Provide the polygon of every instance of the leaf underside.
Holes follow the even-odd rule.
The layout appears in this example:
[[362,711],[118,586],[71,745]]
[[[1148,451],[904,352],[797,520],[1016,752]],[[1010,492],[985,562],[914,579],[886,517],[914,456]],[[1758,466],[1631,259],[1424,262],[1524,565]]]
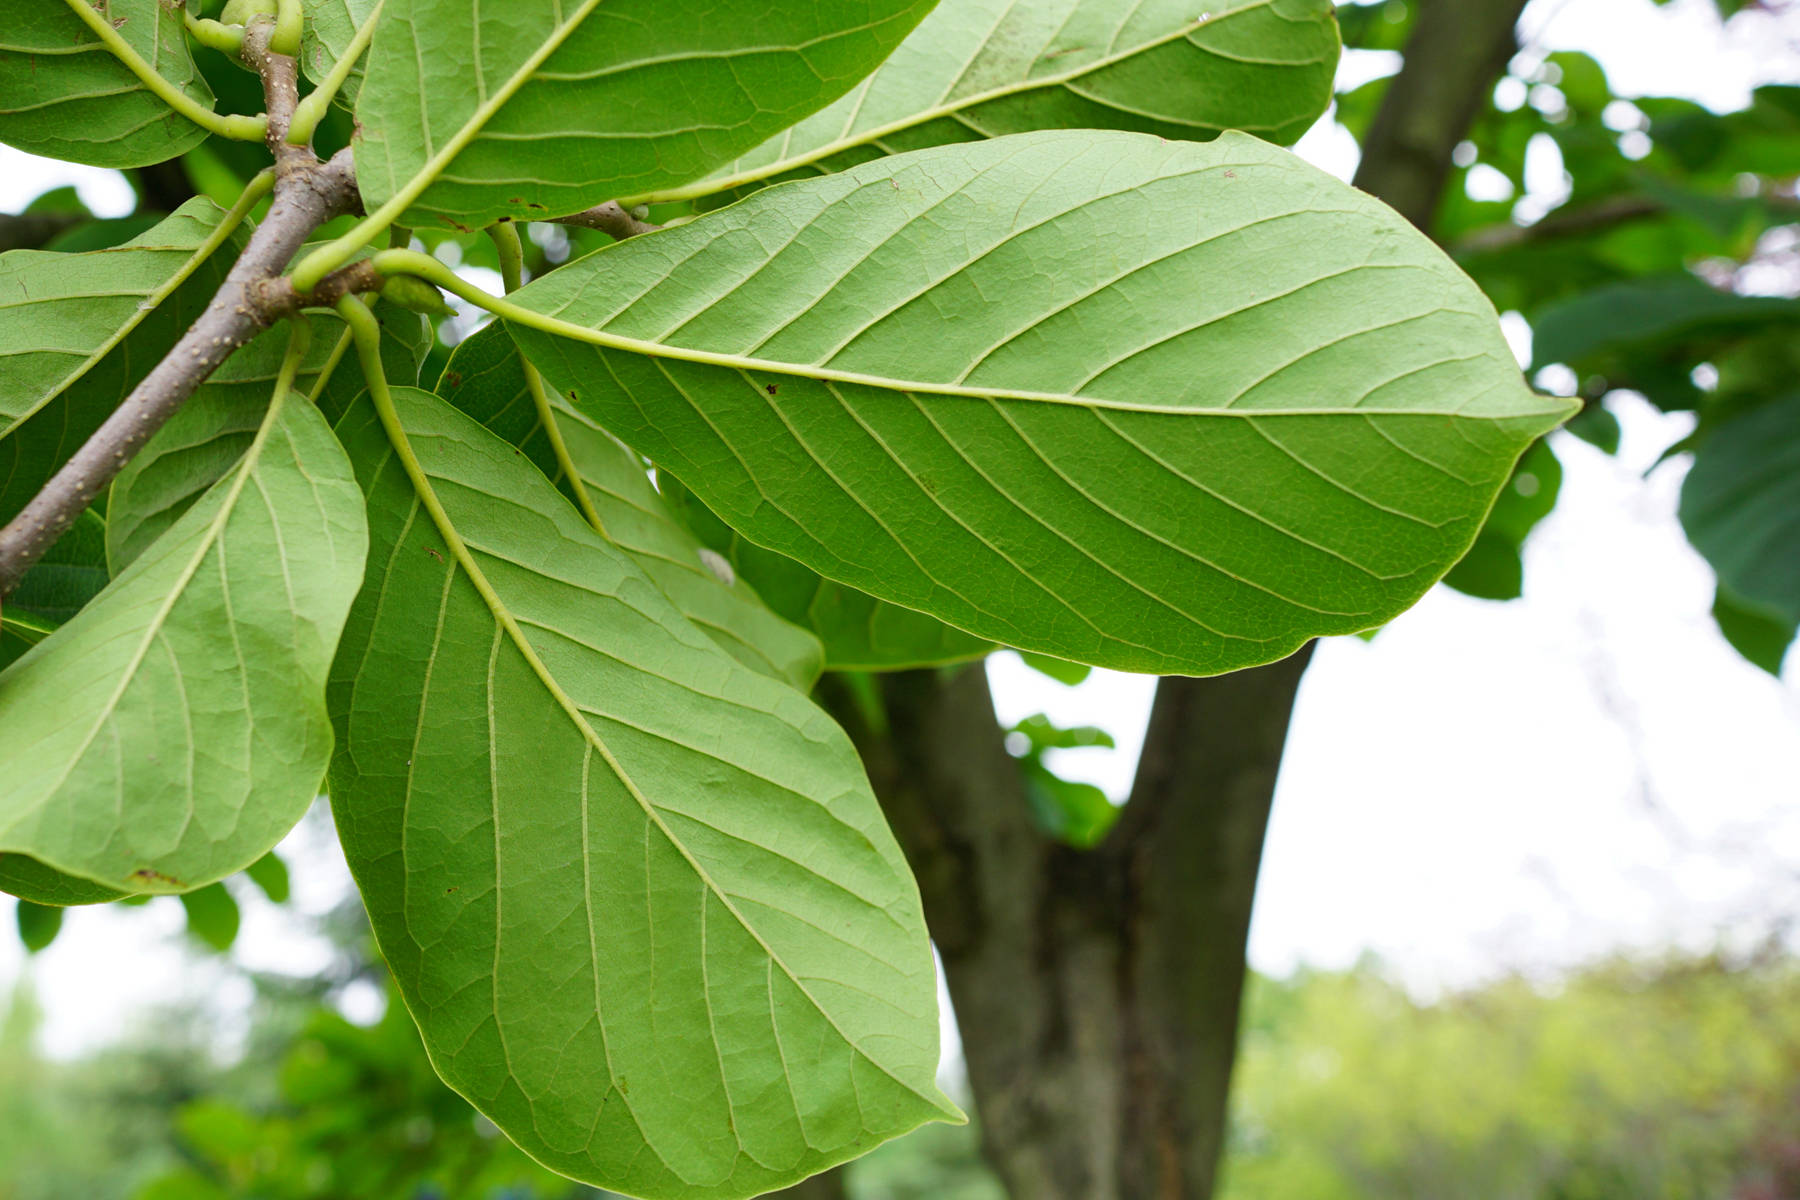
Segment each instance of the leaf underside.
[[[686,616],[744,664],[808,691],[821,669],[822,653],[818,640],[774,615],[747,583],[722,579],[703,557],[701,544],[681,523],[651,483],[645,465],[634,453],[555,397],[549,397],[554,417],[584,492],[600,518],[606,538],[627,552]],[[439,385],[439,394],[501,438],[519,448],[568,496],[576,485],[566,478],[534,403],[518,352],[502,326],[488,326],[456,346]]]
[[775,611],[792,623],[810,629],[824,647],[827,670],[892,670],[952,664],[980,657],[996,648],[993,643],[962,631],[927,614],[883,601],[859,590],[825,578],[795,560],[750,542],[711,512],[671,475],[662,477],[662,493],[698,539],[726,559],[738,576],[749,582]]
[[1095,132],[1030,134],[922,151],[775,188],[681,226],[609,247],[526,286],[512,300],[567,325],[567,336],[509,321],[523,352],[581,409],[675,476],[740,533],[829,577],[998,642],[1079,662],[1154,673],[1214,674],[1281,658],[1313,636],[1367,630],[1406,609],[1465,552],[1520,452],[1573,406],[1528,391],[1484,296],[1441,252],[1388,208],[1282,151],[1238,133],[1204,144]]
[[611,198],[691,180],[843,94],[885,58],[930,8],[932,0],[831,0],[827,3],[770,6],[753,0],[573,0],[568,4],[445,5],[431,0],[388,0],[378,21],[356,110],[360,133],[356,157],[359,186],[371,211],[424,178],[431,180],[400,218],[404,224],[482,226],[502,217],[541,218],[579,211]]
[[[172,110],[126,67],[62,0],[20,0],[8,4],[4,21],[0,21],[0,141],[37,154],[103,167],[136,167],[167,161],[195,147],[208,136],[205,130]],[[103,11],[123,38],[162,76],[203,107],[212,108],[214,98],[190,56],[179,6],[159,0],[109,0]]]
[[332,675],[340,738],[330,789],[341,835],[383,949],[439,1072],[536,1159],[573,1177],[645,1197],[740,1197],[786,1184],[954,1109],[936,1091],[937,1035],[933,970],[916,890],[846,739],[802,694],[739,663],[685,619],[627,556],[597,536],[518,451],[429,393],[398,388],[395,403],[419,462],[494,598],[486,600],[427,511],[366,403],[338,425],[369,499],[372,568]]
[[1297,140],[1329,106],[1340,47],[1330,0],[1241,0],[1204,14],[1184,0],[943,0],[881,67],[845,97],[717,170],[702,183],[736,187],[802,170],[825,174],[892,153],[1045,129],[1118,129],[1198,142],[1235,128],[1284,145]]
[[133,892],[180,892],[217,880],[259,858],[288,831],[315,797],[329,757],[330,731],[324,708],[324,681],[338,632],[360,580],[366,537],[360,500],[348,463],[316,409],[292,399],[273,413],[262,443],[70,621],[0,674],[0,808],[0,848],[93,883]]

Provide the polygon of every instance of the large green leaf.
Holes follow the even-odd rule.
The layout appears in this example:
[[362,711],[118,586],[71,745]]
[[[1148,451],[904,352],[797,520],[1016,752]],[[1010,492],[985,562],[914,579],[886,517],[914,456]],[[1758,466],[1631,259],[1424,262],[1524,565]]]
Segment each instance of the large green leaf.
[[1779,678],[1786,654],[1800,632],[1800,619],[1783,615],[1763,606],[1744,601],[1722,585],[1716,589],[1713,615],[1722,635],[1746,660]]
[[116,407],[150,365],[158,361],[209,302],[229,266],[237,234],[222,237],[221,212],[211,201],[197,197],[143,235],[113,249],[74,254],[21,250],[0,255],[0,419],[0,520],[13,516]]
[[750,542],[715,515],[673,476],[663,476],[660,489],[695,537],[724,558],[738,576],[750,582],[767,603],[786,619],[813,632],[825,648],[825,667],[832,670],[889,670],[956,663],[979,657],[996,648],[992,643],[948,625],[927,614],[883,601],[854,588],[826,579],[795,560]]
[[628,556],[597,535],[518,451],[429,393],[398,388],[397,411],[444,517],[434,517],[367,404],[352,410],[338,428],[368,495],[374,564],[332,674],[339,741],[330,790],[343,842],[387,959],[439,1072],[536,1159],[577,1178],[643,1197],[743,1197],[783,1185],[954,1109],[938,1094],[934,973],[916,889],[846,738],[803,694],[740,663],[686,620]]
[[819,0],[815,3],[770,5],[754,0],[583,0],[563,4],[520,3],[479,5],[448,0],[388,0],[378,22],[356,111],[361,135],[357,151],[358,183],[371,211],[400,197],[404,223],[483,226],[499,218],[564,215],[622,195],[691,180],[839,97],[883,60],[929,10],[933,0]]
[[83,512],[74,524],[21,579],[0,610],[0,667],[6,666],[69,619],[105,587],[109,577],[105,556],[106,521],[92,509]]
[[1690,540],[1716,569],[1720,583],[1738,598],[1788,621],[1800,621],[1800,395],[1768,403],[1721,425],[1701,443],[1682,489],[1679,515]]
[[[63,0],[15,0],[0,23],[0,141],[34,153],[104,167],[140,167],[174,158],[204,141],[207,131],[174,111],[122,63]],[[214,97],[189,54],[180,6],[163,0],[103,0],[94,5],[138,54],[176,88],[204,107],[211,108]]]
[[1155,673],[1213,674],[1280,658],[1313,636],[1366,630],[1407,608],[1466,551],[1519,453],[1575,406],[1527,390],[1486,299],[1438,249],[1391,210],[1283,151],[1237,133],[1200,145],[1128,133],[1035,133],[927,150],[765,190],[726,210],[603,249],[520,289],[510,327],[527,355],[582,409],[676,476],[737,530],[827,576],[995,641],[1080,662]]
[[741,187],[805,167],[826,174],[888,153],[1040,129],[1109,127],[1189,140],[1208,140],[1230,127],[1285,144],[1295,141],[1329,106],[1339,47],[1331,0],[1234,0],[1208,13],[1182,0],[944,0],[875,73],[839,101],[748,152],[701,182],[674,190],[671,198]]
[[70,621],[0,675],[0,850],[24,854],[57,871],[118,889],[142,892],[185,891],[216,880],[256,860],[283,836],[314,799],[329,757],[331,734],[324,706],[325,677],[338,635],[361,578],[366,535],[360,496],[344,456],[317,410],[296,397],[273,407],[259,441],[230,473]]
[[439,384],[440,395],[521,450],[567,495],[579,486],[599,517],[606,536],[629,554],[685,615],[734,656],[750,666],[807,690],[816,682],[824,658],[818,640],[773,614],[748,584],[724,577],[705,557],[701,543],[677,519],[652,484],[641,458],[555,397],[550,397],[554,418],[579,480],[571,481],[559,462],[533,399],[518,351],[502,327],[491,324],[457,346]]

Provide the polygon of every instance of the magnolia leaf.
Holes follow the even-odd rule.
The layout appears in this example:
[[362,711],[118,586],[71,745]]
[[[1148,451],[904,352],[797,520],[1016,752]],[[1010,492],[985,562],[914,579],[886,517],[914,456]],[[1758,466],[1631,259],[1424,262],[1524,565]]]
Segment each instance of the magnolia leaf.
[[68,620],[105,587],[109,577],[105,554],[106,522],[91,508],[80,515],[74,524],[21,579],[0,610],[0,667],[5,667]]
[[1562,466],[1546,439],[1537,441],[1518,462],[1506,486],[1502,488],[1480,533],[1466,555],[1444,576],[1445,585],[1482,599],[1507,600],[1519,598],[1523,590],[1523,546],[1535,526],[1555,508],[1563,477]]
[[19,936],[28,953],[36,954],[49,946],[60,931],[64,916],[62,908],[37,904],[28,900],[20,900],[17,907],[16,919]]
[[371,211],[395,201],[404,205],[401,223],[481,227],[506,216],[528,219],[565,215],[624,194],[690,181],[835,99],[881,62],[929,10],[933,0],[834,0],[773,6],[751,0],[573,0],[568,4],[477,4],[440,0],[388,0],[377,22],[356,113],[361,132],[356,155],[359,188]]
[[41,905],[61,907],[104,903],[124,898],[128,893],[59,872],[25,855],[0,853],[0,890]]
[[212,299],[240,242],[236,234],[221,236],[221,212],[211,201],[196,197],[142,236],[113,249],[74,254],[22,250],[0,255],[0,429],[0,519],[10,519],[112,412],[149,366],[159,360]]
[[1779,678],[1787,652],[1800,632],[1800,620],[1776,612],[1733,595],[1728,588],[1721,585],[1716,590],[1712,613],[1722,635],[1746,660]]
[[1059,128],[1121,129],[1186,140],[1207,140],[1230,128],[1285,144],[1293,143],[1328,108],[1340,49],[1331,0],[1233,0],[1207,13],[1182,0],[943,0],[877,71],[838,102],[765,142],[698,183],[645,199],[677,198],[739,188],[801,169],[829,173],[885,154],[1008,134]]
[[1020,652],[1020,659],[1026,666],[1067,686],[1077,686],[1086,680],[1092,672],[1089,666],[1028,652]]
[[241,913],[238,905],[223,884],[216,882],[198,890],[182,894],[179,898],[185,910],[188,934],[216,952],[223,953],[229,950],[236,938],[241,922]]
[[258,859],[288,831],[314,799],[329,757],[331,734],[324,707],[325,675],[346,613],[360,581],[366,537],[361,501],[347,461],[318,412],[298,397],[273,405],[259,440],[227,475],[77,615],[0,675],[0,846],[67,874],[123,891],[180,892],[208,884]]
[[381,946],[438,1072],[534,1158],[569,1176],[639,1197],[745,1197],[788,1184],[925,1122],[957,1115],[933,1083],[938,1057],[934,973],[917,891],[846,738],[803,694],[738,662],[685,618],[628,556],[595,533],[517,450],[428,392],[396,388],[394,399],[427,490],[412,481],[369,404],[361,401],[338,426],[368,498],[374,571],[356,606],[332,675],[339,740],[332,775],[333,814]]
[[[300,0],[305,17],[302,32],[302,47],[298,62],[306,75],[314,84],[323,83],[350,47],[358,30],[374,14],[380,0]],[[355,104],[365,72],[362,64],[351,68],[334,100],[348,107]]]
[[[237,463],[261,426],[288,341],[287,329],[268,330],[232,355],[121,472],[111,485],[106,526],[106,563],[115,575],[165,532],[200,496]],[[312,394],[323,388],[319,406],[328,418],[341,413],[364,385],[356,354],[348,353],[347,330],[335,316],[313,314],[311,342],[294,384],[299,393]],[[416,380],[426,334],[417,316],[383,304],[377,310],[382,321],[384,362],[391,378]]]
[[750,586],[708,560],[704,547],[678,520],[652,484],[643,461],[605,432],[552,396],[553,417],[579,480],[571,481],[560,464],[534,402],[518,351],[502,327],[491,324],[457,346],[439,383],[439,395],[521,450],[567,495],[579,487],[601,522],[605,536],[626,551],[686,616],[744,664],[809,690],[821,671],[823,655],[818,640],[773,614]]
[[1089,664],[1154,673],[1213,674],[1280,659],[1314,636],[1367,630],[1411,606],[1468,548],[1519,454],[1576,406],[1526,388],[1488,300],[1432,243],[1385,206],[1279,149],[1235,133],[1203,145],[1111,132],[1029,134],[927,150],[763,191],[728,209],[599,250],[516,291],[509,326],[525,354],[581,409],[674,475],[743,535],[837,580],[1000,643]]
[[698,539],[724,558],[737,576],[750,582],[770,606],[789,621],[811,630],[823,645],[827,670],[883,671],[958,663],[982,656],[996,648],[993,643],[957,629],[925,613],[882,601],[867,593],[827,579],[793,559],[749,542],[707,508],[673,476],[662,476],[661,491]]
[[285,904],[291,896],[291,882],[289,870],[284,860],[273,850],[245,868],[245,873],[272,903]]
[[1800,300],[1766,296],[1747,296],[1717,290],[1694,276],[1683,274],[1606,285],[1551,304],[1533,318],[1533,370],[1552,363],[1581,364],[1599,356],[1645,345],[1654,345],[1699,332],[1726,332],[1777,320],[1800,324]]
[[[0,141],[33,153],[103,167],[143,167],[174,158],[203,142],[208,131],[173,110],[116,57],[64,0],[24,0],[9,4],[0,29]],[[108,0],[98,7],[124,40],[172,86],[206,109],[213,107],[213,96],[189,54],[180,5],[160,0]]]
[[1722,585],[1741,601],[1768,610],[1770,615],[1791,622],[1800,620],[1800,395],[1765,404],[1718,427],[1702,441],[1682,488],[1679,516],[1691,542],[1713,566]]

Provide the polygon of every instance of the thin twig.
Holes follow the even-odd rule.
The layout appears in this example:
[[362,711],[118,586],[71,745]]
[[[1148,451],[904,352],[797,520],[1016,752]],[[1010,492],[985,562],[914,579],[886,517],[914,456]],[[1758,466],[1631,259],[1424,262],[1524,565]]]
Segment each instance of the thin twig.
[[556,223],[571,225],[599,230],[618,240],[622,240],[645,233],[661,230],[662,226],[643,221],[615,201],[608,201],[593,208],[557,219]]
[[376,282],[371,270],[358,264],[321,283],[315,294],[300,297],[279,275],[315,228],[359,205],[350,150],[345,150],[323,165],[305,148],[285,145],[285,136],[296,102],[297,79],[293,59],[268,51],[269,22],[258,22],[246,33],[244,56],[264,80],[269,116],[268,145],[277,158],[272,206],[203,314],[98,429],[0,533],[0,597],[11,592],[27,572],[222,361],[278,319],[317,299],[324,304]]

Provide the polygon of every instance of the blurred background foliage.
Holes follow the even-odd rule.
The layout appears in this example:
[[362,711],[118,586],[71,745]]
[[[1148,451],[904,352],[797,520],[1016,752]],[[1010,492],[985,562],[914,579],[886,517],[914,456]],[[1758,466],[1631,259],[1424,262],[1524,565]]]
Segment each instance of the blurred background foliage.
[[[1227,1200],[1793,1200],[1800,1197],[1800,960],[1779,941],[1753,954],[1604,962],[1551,980],[1509,978],[1426,1002],[1410,994],[1373,961],[1349,971],[1252,980],[1223,1193]],[[1680,510],[1684,529],[1719,577],[1714,613],[1723,636],[1749,660],[1778,673],[1800,621],[1800,86],[1764,86],[1744,110],[1718,114],[1683,98],[1618,97],[1594,58],[1524,49],[1455,157],[1450,188],[1431,232],[1532,337],[1530,372],[1539,386],[1584,399],[1570,432],[1611,453],[1621,436],[1610,398],[1632,391],[1666,412],[1691,414],[1692,432],[1665,456],[1692,456]],[[105,1048],[69,1062],[44,1058],[34,1036],[41,1017],[27,974],[0,1004],[0,1200],[342,1200],[557,1200],[601,1195],[539,1170],[438,1080],[399,1007],[364,1025],[340,1014],[345,988],[387,988],[359,909],[349,906],[324,921],[340,962],[319,977],[256,976],[250,1030],[229,1059],[192,1008],[172,1007]],[[96,220],[69,187],[51,191],[0,225],[0,242],[77,251],[129,239],[196,192],[230,199],[257,165],[242,147],[213,139],[177,163],[129,173],[140,204],[130,217]],[[855,1200],[1003,1200],[980,1160],[976,1131],[932,1125],[857,1162],[847,1176]],[[1472,551],[1445,582],[1471,595],[1503,601],[1521,594],[1524,544],[1556,502],[1562,471],[1548,441],[1528,453]],[[1104,732],[1028,718],[1008,736],[1042,825],[1074,845],[1092,845],[1117,813],[1099,789],[1057,778],[1046,751],[1107,742]],[[182,898],[193,954],[227,953],[240,929],[236,892],[287,901],[287,867],[273,855],[239,879]],[[1417,12],[1406,0],[1341,6],[1346,45],[1354,50],[1399,51]],[[605,243],[604,234],[537,226],[526,243],[534,272]],[[423,245],[460,269],[497,269],[486,238],[432,234]],[[1357,136],[1375,115],[1386,76],[1340,94],[1335,119]],[[35,954],[56,939],[62,910],[19,903],[18,937]],[[209,83],[227,99],[254,86],[247,75],[203,51]],[[468,314],[445,321],[423,375],[434,379],[452,343],[473,328]],[[1548,161],[1564,185],[1548,198],[1526,180]],[[1074,683],[1084,671],[1047,660],[1039,669]],[[321,143],[348,139],[347,121],[335,116]],[[1717,0],[1724,16],[1766,2]],[[18,608],[62,601],[20,594]]]
[[[1462,1200],[1781,1200],[1800,1195],[1800,963],[1774,947],[1734,961],[1710,956],[1607,962],[1557,980],[1508,979],[1425,1003],[1412,997],[1373,960],[1346,972],[1302,972],[1287,980],[1252,978],[1223,1200],[1382,1200],[1452,1196]],[[136,1035],[75,1062],[46,1061],[33,1046],[38,1007],[27,982],[14,989],[0,1022],[0,1199],[118,1197],[136,1200],[342,1200],[573,1200],[603,1196],[538,1169],[433,1075],[412,1025],[394,1004],[372,1025],[351,1024],[334,1007],[331,987],[260,978],[251,1035],[242,1056],[220,1063],[211,1034],[177,1009],[159,1014]],[[846,1176],[851,1200],[1005,1200],[980,1160],[975,1130],[931,1125],[856,1162]]]

